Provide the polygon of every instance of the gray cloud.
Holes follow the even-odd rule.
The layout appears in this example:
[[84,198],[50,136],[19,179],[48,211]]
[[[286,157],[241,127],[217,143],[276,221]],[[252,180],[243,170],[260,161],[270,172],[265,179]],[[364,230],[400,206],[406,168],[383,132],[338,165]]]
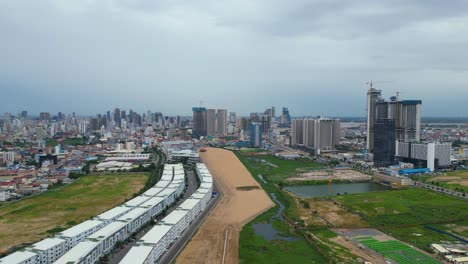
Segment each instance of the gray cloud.
[[[4,99],[0,111],[18,111],[24,108],[33,111],[74,111],[89,114],[118,106],[143,111],[148,109],[177,114],[189,114],[191,107],[203,99],[208,107],[224,107],[244,114],[250,111],[259,111],[270,105],[289,106],[293,114],[318,114],[352,116],[364,115],[366,82],[371,79],[394,81],[381,87],[388,96],[399,90],[405,98],[422,98],[425,116],[468,115],[466,108],[460,100],[468,96],[468,54],[464,51],[468,43],[468,1],[462,1],[318,1],[303,0],[289,1],[264,0],[250,1],[151,1],[147,0],[65,1],[52,0],[36,1],[0,1],[0,85]],[[444,108],[439,105],[451,105]]]

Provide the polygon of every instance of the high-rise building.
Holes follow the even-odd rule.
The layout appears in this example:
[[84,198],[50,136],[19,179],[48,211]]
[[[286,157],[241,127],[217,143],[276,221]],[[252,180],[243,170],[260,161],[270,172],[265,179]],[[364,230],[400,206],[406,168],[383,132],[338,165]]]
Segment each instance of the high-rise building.
[[394,164],[395,148],[395,121],[392,119],[378,119],[374,126],[374,153],[373,157],[374,165],[378,167],[386,167]]
[[216,115],[216,136],[221,137],[227,136],[227,110],[225,109],[218,109]]
[[50,120],[50,113],[48,112],[41,112],[39,116],[39,120],[43,121],[47,121]]
[[91,118],[90,120],[89,127],[92,132],[98,131],[100,128],[99,123],[99,119],[97,118]]
[[371,81],[370,86],[370,87],[367,93],[367,150],[368,152],[372,152],[374,148],[374,126],[377,119],[376,114],[376,106],[377,102],[381,100],[381,90],[376,90],[373,86],[372,82]]
[[207,109],[206,111],[207,127],[207,134],[208,136],[217,137],[222,137],[227,135],[227,110],[223,109]]
[[398,161],[409,162],[414,164],[416,168],[429,168],[430,171],[434,171],[436,169],[448,167],[451,165],[451,150],[452,146],[451,142],[429,142],[423,143],[411,142],[407,142],[397,141],[396,144],[395,156]]
[[293,119],[292,122],[291,146],[296,146],[303,145],[304,143],[304,119]]
[[374,152],[375,136],[375,125],[379,119],[388,119],[393,120],[395,124],[394,128],[395,140],[414,141],[420,141],[420,130],[421,110],[422,100],[398,100],[398,98],[394,96],[390,98],[390,101],[385,101],[381,96],[381,91],[374,88],[371,82],[370,87],[367,93],[367,150],[370,152]]
[[121,112],[119,108],[115,108],[114,110],[113,117],[113,121],[114,121],[116,126],[119,127],[120,127],[121,123]]
[[195,138],[199,138],[207,135],[207,112],[205,107],[194,107],[192,108],[193,112],[193,123],[192,136]]
[[256,147],[257,148],[262,146],[262,124],[258,122],[252,122],[250,125],[249,131],[250,139],[250,143],[252,147]]
[[282,114],[279,119],[279,125],[282,126],[289,126],[291,123],[291,117],[289,111],[290,110],[286,107],[283,107],[282,110]]
[[340,141],[340,120],[336,119],[326,118],[319,118],[315,119],[292,119],[292,130],[291,145],[296,146],[303,146],[315,149],[317,154],[319,154],[321,150],[330,150],[335,148]]
[[216,109],[207,109],[206,112],[206,119],[207,129],[206,127],[207,135],[210,136],[215,137],[216,135]]
[[229,112],[229,123],[235,124],[236,122],[236,113],[234,112]]
[[275,118],[277,116],[275,115],[276,113],[275,114],[276,109],[275,111],[275,106],[272,106],[271,109],[271,114],[272,118]]

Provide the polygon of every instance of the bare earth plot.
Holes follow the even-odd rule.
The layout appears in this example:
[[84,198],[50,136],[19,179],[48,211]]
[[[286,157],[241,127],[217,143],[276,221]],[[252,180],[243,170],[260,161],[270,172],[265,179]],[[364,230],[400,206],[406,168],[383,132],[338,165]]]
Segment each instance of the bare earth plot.
[[228,229],[228,237],[226,247],[225,264],[231,264],[238,263],[239,239],[239,233],[243,226],[258,215],[267,210],[275,205],[235,155],[231,152],[223,149],[209,148],[206,152],[201,153],[201,157],[224,195],[220,201],[185,248],[177,258],[175,263],[221,263],[223,255],[226,230]]
[[98,176],[88,175],[65,187],[4,205],[0,209],[0,249],[3,253],[12,247],[20,245],[24,243],[32,243],[60,231],[65,228],[75,225],[117,205],[132,197],[136,193],[143,188],[148,178],[146,174],[117,174],[113,175],[102,175]]
[[368,175],[352,170],[316,170],[314,171],[304,172],[293,177],[288,178],[287,181],[314,181],[333,180],[356,181],[369,181],[372,177]]

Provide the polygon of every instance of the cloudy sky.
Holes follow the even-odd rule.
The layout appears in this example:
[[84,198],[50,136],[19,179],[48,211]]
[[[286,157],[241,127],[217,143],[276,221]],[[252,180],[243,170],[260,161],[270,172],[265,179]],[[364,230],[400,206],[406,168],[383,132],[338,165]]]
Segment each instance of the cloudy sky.
[[379,1],[293,0],[287,1],[265,0],[200,1],[156,0],[1,0],[0,7],[0,112],[16,112],[25,109],[31,112],[48,111],[55,113],[59,111],[92,114],[116,107],[141,111],[161,111],[166,114],[191,114],[191,106],[198,106],[202,99],[206,107],[220,107],[243,114],[255,111],[261,111],[270,106],[288,106],[293,115],[365,116],[365,97],[368,80],[388,82],[377,84],[386,98],[398,91],[404,99],[423,99],[423,116],[468,116],[468,1],[398,0]]

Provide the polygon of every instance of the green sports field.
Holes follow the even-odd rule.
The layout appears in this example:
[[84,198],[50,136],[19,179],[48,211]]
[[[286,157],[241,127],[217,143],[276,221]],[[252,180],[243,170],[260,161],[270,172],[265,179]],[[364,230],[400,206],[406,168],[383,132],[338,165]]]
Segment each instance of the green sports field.
[[440,262],[404,244],[397,241],[392,240],[386,241],[379,241],[371,237],[359,237],[355,239],[364,245],[377,252],[395,261],[400,264],[440,264]]

